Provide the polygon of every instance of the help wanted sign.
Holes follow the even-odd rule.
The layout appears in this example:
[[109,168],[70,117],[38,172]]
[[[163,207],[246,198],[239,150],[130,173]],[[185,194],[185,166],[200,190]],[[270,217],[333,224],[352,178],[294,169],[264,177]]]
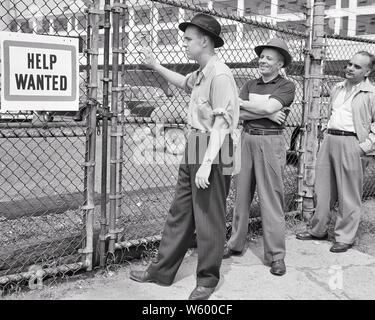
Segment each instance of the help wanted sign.
[[0,111],[37,110],[53,111],[66,110],[78,110],[79,106],[79,76],[78,53],[78,39],[74,38],[47,36],[8,32],[0,32],[1,66],[1,102]]

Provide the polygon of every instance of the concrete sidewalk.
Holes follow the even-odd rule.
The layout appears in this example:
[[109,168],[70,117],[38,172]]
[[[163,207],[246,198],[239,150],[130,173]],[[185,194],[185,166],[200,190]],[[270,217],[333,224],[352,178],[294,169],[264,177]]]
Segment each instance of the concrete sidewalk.
[[[222,300],[229,299],[233,300],[274,299],[300,300],[311,299],[323,300],[342,299],[375,299],[375,257],[351,249],[344,253],[332,253],[328,250],[332,244],[327,241],[304,241],[296,240],[294,236],[287,236],[287,255],[285,260],[287,267],[286,275],[279,277],[272,275],[269,271],[269,267],[263,265],[263,247],[260,239],[250,243],[243,255],[232,257],[223,261],[221,271],[221,279],[216,290],[210,300]],[[138,283],[129,279],[129,268],[118,273],[99,286],[93,285],[82,292],[71,292],[60,298],[70,300],[105,299],[116,300],[120,299],[131,300],[162,300],[187,299],[196,282],[195,275],[197,256],[196,251],[193,250],[186,255],[174,282],[169,288],[150,283]],[[132,265],[133,269],[145,268]]]

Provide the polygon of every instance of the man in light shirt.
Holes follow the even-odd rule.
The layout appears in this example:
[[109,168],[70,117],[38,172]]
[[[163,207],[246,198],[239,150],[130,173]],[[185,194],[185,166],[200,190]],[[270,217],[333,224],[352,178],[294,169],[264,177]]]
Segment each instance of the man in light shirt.
[[130,278],[139,282],[154,282],[164,285],[171,285],[187,250],[192,243],[195,230],[197,237],[198,265],[197,270],[197,285],[189,297],[192,300],[208,299],[215,289],[220,277],[220,269],[224,247],[226,230],[226,199],[230,188],[231,174],[229,159],[233,145],[230,135],[237,126],[239,118],[239,102],[236,84],[230,69],[216,55],[214,49],[222,46],[224,42],[220,35],[221,27],[217,20],[211,16],[197,13],[190,22],[182,22],[178,28],[184,32],[184,46],[188,58],[198,61],[199,69],[185,76],[163,67],[154,58],[150,50],[144,50],[144,63],[177,87],[185,89],[190,95],[188,122],[190,129],[183,162],[180,166],[175,196],[168,215],[158,253],[157,259],[144,271],[131,271]]
[[327,239],[327,231],[330,218],[330,212],[337,201],[339,205],[334,230],[335,242],[329,251],[334,252],[346,252],[353,244],[360,220],[361,204],[363,181],[363,157],[375,155],[375,88],[367,78],[375,66],[375,56],[365,51],[360,51],[353,56],[348,63],[345,76],[346,80],[336,85],[331,92],[331,96],[327,134],[323,141],[318,154],[316,165],[315,192],[316,207],[314,214],[309,222],[308,231],[296,234],[298,240],[312,240]]

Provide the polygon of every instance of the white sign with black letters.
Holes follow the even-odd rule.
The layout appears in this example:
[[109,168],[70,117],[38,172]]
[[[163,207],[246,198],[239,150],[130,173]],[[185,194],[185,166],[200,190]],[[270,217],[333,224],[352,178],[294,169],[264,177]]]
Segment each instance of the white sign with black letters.
[[79,106],[79,79],[78,50],[78,38],[73,38],[6,32],[0,32],[1,64],[1,111],[35,110],[54,111],[64,110],[71,111],[78,110]]

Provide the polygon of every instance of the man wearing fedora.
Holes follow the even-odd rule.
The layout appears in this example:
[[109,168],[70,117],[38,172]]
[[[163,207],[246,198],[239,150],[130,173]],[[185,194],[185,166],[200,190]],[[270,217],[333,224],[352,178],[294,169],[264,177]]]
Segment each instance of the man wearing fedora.
[[295,84],[280,75],[281,68],[286,67],[291,63],[292,59],[285,42],[275,37],[266,44],[255,47],[255,51],[259,58],[259,68],[260,78],[247,81],[240,90],[240,119],[244,120],[241,144],[241,169],[239,174],[236,178],[236,198],[232,221],[232,232],[224,251],[224,258],[228,258],[232,255],[240,255],[244,248],[248,229],[249,209],[256,187],[259,195],[264,245],[264,255],[266,264],[271,265],[271,273],[275,275],[283,275],[286,271],[284,260],[285,254],[285,230],[283,174],[286,158],[286,153],[283,135],[283,125],[268,118],[272,114],[290,106],[294,100],[295,90]]
[[367,78],[375,66],[375,55],[365,51],[359,51],[348,62],[345,72],[346,80],[337,84],[332,90],[329,111],[329,120],[327,124],[327,134],[323,141],[318,154],[316,164],[316,173],[314,189],[315,195],[315,211],[309,222],[308,230],[297,234],[297,240],[318,240],[327,239],[327,233],[331,210],[338,200],[338,207],[334,230],[335,241],[329,251],[336,253],[346,252],[353,244],[360,220],[363,180],[363,172],[371,157],[375,155],[375,88]]
[[171,285],[187,250],[192,243],[196,230],[198,259],[197,272],[197,285],[188,298],[192,300],[208,299],[218,284],[226,231],[226,199],[229,191],[231,176],[231,170],[225,166],[223,150],[229,151],[233,145],[230,134],[238,126],[239,114],[239,106],[238,91],[231,70],[216,55],[214,49],[222,46],[224,42],[220,36],[221,26],[215,18],[204,14],[196,14],[190,22],[182,22],[178,28],[184,32],[184,46],[188,58],[196,60],[199,65],[199,69],[185,76],[161,66],[155,59],[149,49],[143,50],[145,64],[176,86],[184,89],[191,95],[188,112],[188,123],[190,130],[183,160],[179,168],[178,178],[174,200],[171,205],[159,247],[157,259],[144,271],[131,271],[130,278],[140,282],[155,282],[162,285]]

